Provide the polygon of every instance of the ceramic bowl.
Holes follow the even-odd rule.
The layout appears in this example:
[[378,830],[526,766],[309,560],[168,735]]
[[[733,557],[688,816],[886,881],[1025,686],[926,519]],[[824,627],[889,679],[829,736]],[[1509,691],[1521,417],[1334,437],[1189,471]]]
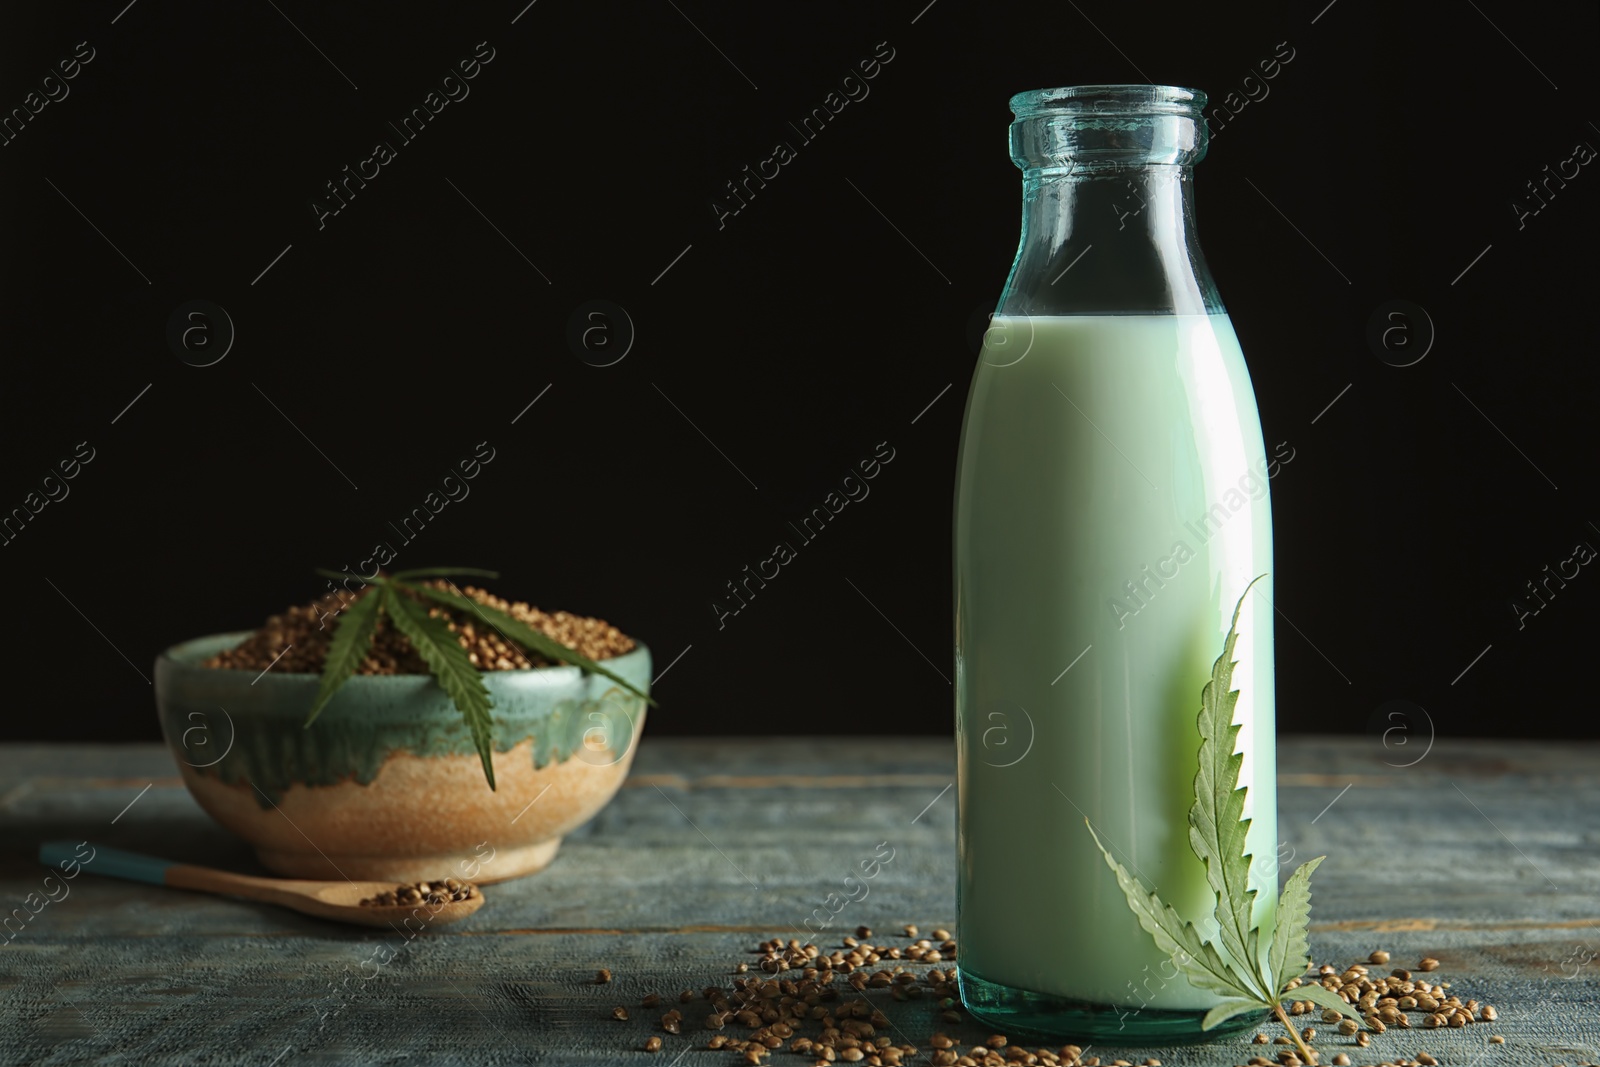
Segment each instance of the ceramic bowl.
[[[215,820],[250,843],[265,866],[287,877],[418,882],[452,875],[485,884],[536,872],[552,861],[563,835],[590,819],[612,798],[628,772],[644,718],[645,703],[609,679],[568,666],[483,673],[493,701],[495,791],[490,790],[464,719],[430,675],[357,675],[345,682],[309,729],[303,725],[318,688],[318,675],[214,669],[199,666],[205,659],[246,639],[247,633],[203,637],[168,649],[155,663],[155,694],[164,736],[192,796]],[[604,665],[647,693],[651,655],[643,644]]]

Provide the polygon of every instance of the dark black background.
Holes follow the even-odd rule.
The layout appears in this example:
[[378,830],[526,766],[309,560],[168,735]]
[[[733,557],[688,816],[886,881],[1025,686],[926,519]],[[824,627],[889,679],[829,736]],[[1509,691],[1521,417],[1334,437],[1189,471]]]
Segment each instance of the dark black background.
[[[611,619],[652,646],[662,679],[650,729],[664,733],[945,732],[952,728],[949,515],[973,315],[994,304],[1016,246],[1020,182],[1006,149],[1009,94],[1049,85],[1150,80],[1202,88],[1221,100],[1287,41],[1295,57],[1217,136],[1196,177],[1202,242],[1247,354],[1269,443],[1289,441],[1296,457],[1275,480],[1280,728],[1374,731],[1394,707],[1425,709],[1440,735],[1596,735],[1589,681],[1600,583],[1588,567],[1520,631],[1510,604],[1528,580],[1599,537],[1594,460],[1593,177],[1586,168],[1519,229],[1512,201],[1581,142],[1600,146],[1584,87],[1597,26],[1594,5],[1308,3],[1232,5],[853,3],[566,2],[431,5],[115,2],[12,6],[0,16],[0,109],[11,109],[84,39],[97,55],[0,155],[5,377],[0,511],[19,506],[51,464],[88,440],[96,458],[3,552],[10,594],[4,738],[156,738],[150,662],[163,646],[197,635],[247,627],[323,588],[312,567],[354,564],[480,440],[497,457],[395,562],[498,567],[501,593]],[[711,601],[882,440],[896,458],[797,560],[719,631]],[[885,40],[895,57],[835,121],[720,231],[710,203]],[[496,58],[320,231],[309,204],[346,164],[353,166],[481,40]],[[580,362],[565,339],[573,309],[594,298],[625,307],[638,333],[626,360],[602,369]],[[1399,369],[1378,359],[1364,337],[1375,308],[1399,298],[1425,307],[1438,336],[1423,362]],[[192,298],[224,306],[238,335],[222,363],[189,367],[166,344],[168,316]]]

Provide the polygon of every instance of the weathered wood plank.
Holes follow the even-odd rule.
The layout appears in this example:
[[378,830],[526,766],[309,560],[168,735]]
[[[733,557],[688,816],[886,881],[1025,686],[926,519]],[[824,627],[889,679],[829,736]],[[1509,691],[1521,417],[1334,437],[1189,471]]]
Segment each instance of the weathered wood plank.
[[[833,945],[843,927],[954,926],[953,746],[942,739],[647,740],[619,798],[568,842],[546,873],[487,889],[489,904],[468,922],[422,935],[383,968],[363,964],[377,948],[401,949],[401,936],[340,927],[269,907],[80,876],[67,898],[44,908],[0,953],[0,1062],[269,1064],[336,1062],[613,1063],[648,1034],[647,1011],[622,1024],[607,1017],[613,1003],[636,1008],[639,995],[728,982],[730,963],[763,936],[793,936],[860,857],[887,840],[896,857],[818,941]],[[1552,1063],[1600,1060],[1600,967],[1589,961],[1600,955],[1600,746],[1441,742],[1415,767],[1373,739],[1285,739],[1281,747],[1280,827],[1297,860],[1328,853],[1318,877],[1314,947],[1320,957],[1348,963],[1381,944],[1406,961],[1428,953],[1442,959],[1459,990],[1501,1006],[1502,1022],[1443,1033],[1415,1031],[1379,1048],[1399,1053],[1426,1049],[1448,1063]],[[176,781],[169,756],[157,746],[0,746],[0,905],[18,907],[46,873],[31,857],[39,839],[69,836],[241,870],[257,870],[246,848],[207,820]],[[1158,1054],[1167,1063],[1237,1063],[1250,1054],[1241,1048],[1118,1050],[1130,1060]],[[884,1002],[897,1027],[919,1044],[935,1028],[927,1005]],[[694,1029],[668,1041],[666,1061],[706,1034]],[[731,1062],[729,1054],[699,1051],[681,1063]],[[600,965],[619,976],[609,988],[589,982]],[[1484,1045],[1490,1031],[1506,1034],[1506,1047]],[[696,1027],[704,1009],[685,1009]]]
[[[154,947],[147,937],[29,945],[21,970],[0,984],[0,1004],[8,1021],[0,1046],[6,1063],[69,1064],[92,1062],[266,1064],[287,1048],[282,1063],[419,1061],[429,1063],[610,1063],[625,1058],[653,1031],[656,1014],[638,1006],[645,992],[661,992],[674,1007],[678,990],[728,983],[730,965],[756,938],[738,934],[450,934],[423,935],[384,968],[368,962],[383,936],[245,938],[171,937]],[[1571,1064],[1600,1058],[1600,1029],[1592,1012],[1600,993],[1592,964],[1572,980],[1542,966],[1571,953],[1570,936],[1464,930],[1424,934],[1326,934],[1317,938],[1319,954],[1343,963],[1360,958],[1376,943],[1387,945],[1401,962],[1428,953],[1443,959],[1454,990],[1501,1006],[1501,1019],[1456,1031],[1393,1031],[1376,1037],[1370,1058],[1428,1051],[1448,1064]],[[939,1023],[929,1002],[896,1003],[874,991],[869,998],[889,1015],[898,1033],[922,1047],[936,1029],[976,1044],[987,1034],[980,1027]],[[1176,1048],[1106,1047],[1103,1054],[1139,1060],[1150,1054],[1170,1063],[1238,1063],[1252,1053],[1243,1038],[1212,1045]],[[690,1024],[683,1037],[666,1035],[668,1062],[683,1048],[705,1046],[704,1001],[682,1006]],[[729,1054],[697,1050],[677,1062],[689,1064],[731,1063]],[[607,987],[592,984],[593,971],[604,965],[617,976]],[[608,1018],[613,1005],[627,1005],[633,1017],[625,1023]],[[1326,1037],[1321,1043],[1330,1054],[1349,1045]],[[1507,1046],[1488,1046],[1489,1034],[1504,1034]]]

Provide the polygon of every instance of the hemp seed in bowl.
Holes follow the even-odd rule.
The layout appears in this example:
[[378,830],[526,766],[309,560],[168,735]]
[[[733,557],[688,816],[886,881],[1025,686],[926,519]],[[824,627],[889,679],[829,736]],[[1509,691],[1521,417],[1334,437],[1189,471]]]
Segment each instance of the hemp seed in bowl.
[[[330,594],[306,605],[297,605],[271,617],[239,645],[204,660],[203,666],[220,669],[320,674],[341,612],[358,598],[374,594],[373,586],[352,594]],[[606,621],[560,611],[548,613],[524,602],[510,602],[475,586],[459,586],[460,594],[490,608],[500,610],[591,660],[605,660],[633,650],[636,642]],[[481,619],[428,600],[428,614],[444,620],[475,666],[484,671],[528,669],[552,665],[543,657],[527,655]],[[378,617],[370,650],[356,671],[358,675],[428,674],[427,663],[385,615]],[[458,591],[445,581],[419,583],[447,591]]]

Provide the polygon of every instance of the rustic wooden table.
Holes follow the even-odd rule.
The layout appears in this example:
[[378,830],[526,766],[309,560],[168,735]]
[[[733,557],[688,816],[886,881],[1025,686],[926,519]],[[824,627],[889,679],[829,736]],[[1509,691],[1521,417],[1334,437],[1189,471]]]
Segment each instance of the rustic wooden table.
[[[916,922],[925,931],[955,924],[953,746],[944,740],[841,738],[770,740],[645,740],[625,789],[595,820],[571,837],[544,874],[488,889],[488,905],[470,920],[405,941],[396,933],[339,926],[271,907],[82,875],[35,914],[25,905],[48,872],[33,857],[40,839],[86,840],[244,871],[259,871],[246,848],[208,820],[186,793],[165,750],[155,745],[0,745],[0,906],[13,917],[0,936],[0,1064],[296,1064],[737,1063],[739,1055],[706,1049],[703,1000],[684,1006],[689,1025],[654,1058],[640,1052],[658,1014],[638,1007],[641,996],[729,983],[731,965],[763,938],[790,936],[882,841],[894,850],[864,899],[847,905],[819,943],[827,947],[862,923],[882,934]],[[1312,946],[1318,961],[1354,962],[1382,945],[1400,966],[1431,954],[1457,989],[1501,1008],[1498,1022],[1442,1031],[1390,1029],[1367,1050],[1320,1038],[1325,1061],[1345,1050],[1360,1064],[1428,1052],[1444,1064],[1570,1064],[1600,1061],[1600,785],[1600,745],[1438,741],[1424,758],[1365,739],[1289,739],[1281,743],[1280,816],[1283,839],[1299,858],[1328,854],[1317,876]],[[1166,1064],[1236,1064],[1263,1050],[1237,1038],[1201,1047],[1097,1049],[1103,1063],[1157,1056]],[[874,991],[900,1035],[922,1048],[936,1029],[975,1043],[987,1030],[938,1022],[931,1000],[893,1001]],[[612,1021],[612,1006],[629,1006],[630,1021]],[[601,966],[616,976],[609,986],[593,982]],[[811,1062],[782,1052],[776,1062]]]

